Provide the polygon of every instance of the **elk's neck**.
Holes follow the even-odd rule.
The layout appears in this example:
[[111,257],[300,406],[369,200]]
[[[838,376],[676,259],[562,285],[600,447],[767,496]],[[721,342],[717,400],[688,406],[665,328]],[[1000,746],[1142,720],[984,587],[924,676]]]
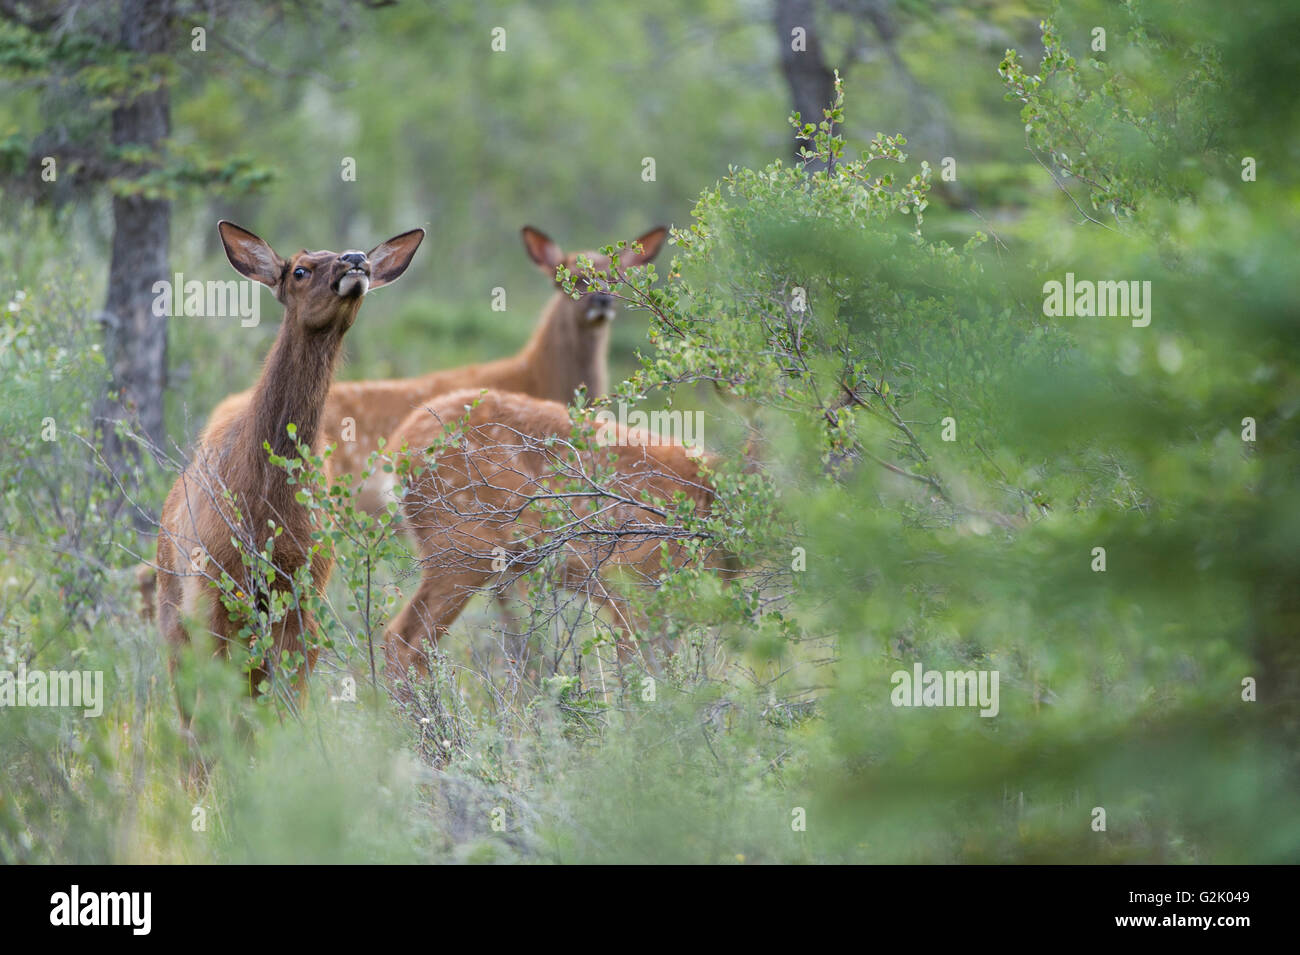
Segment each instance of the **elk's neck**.
[[567,403],[578,386],[585,385],[590,398],[602,395],[607,391],[607,359],[610,330],[608,321],[592,327],[582,327],[586,320],[577,313],[579,304],[562,292],[557,292],[548,304],[536,330],[522,353],[538,379],[539,396],[544,391],[546,397]]
[[[323,408],[341,349],[343,329],[335,328],[314,333],[295,328],[296,323],[287,314],[279,334],[267,358],[253,395],[248,420],[251,431],[245,444],[263,468],[269,466],[263,443],[269,443],[275,454],[291,458],[297,456],[296,442],[313,448],[320,431]],[[287,425],[296,424],[296,439],[288,436]]]

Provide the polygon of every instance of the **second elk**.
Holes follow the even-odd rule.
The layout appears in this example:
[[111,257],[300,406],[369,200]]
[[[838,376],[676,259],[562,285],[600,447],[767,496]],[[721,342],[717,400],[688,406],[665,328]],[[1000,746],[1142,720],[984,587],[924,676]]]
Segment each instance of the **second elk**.
[[438,643],[475,593],[506,586],[549,559],[555,563],[559,587],[587,594],[597,609],[608,612],[620,661],[635,657],[635,618],[625,597],[604,579],[614,567],[651,582],[663,572],[664,548],[671,564],[688,559],[688,541],[701,541],[699,557],[707,566],[730,569],[731,561],[698,529],[674,520],[675,500],[697,515],[709,511],[715,492],[707,477],[708,459],[648,433],[609,422],[576,436],[569,409],[560,403],[507,392],[464,391],[437,398],[411,414],[393,435],[392,447],[407,447],[410,476],[402,502],[403,520],[417,547],[421,568],[417,592],[389,625],[384,645],[389,679],[402,680],[411,669],[427,673],[426,646]]

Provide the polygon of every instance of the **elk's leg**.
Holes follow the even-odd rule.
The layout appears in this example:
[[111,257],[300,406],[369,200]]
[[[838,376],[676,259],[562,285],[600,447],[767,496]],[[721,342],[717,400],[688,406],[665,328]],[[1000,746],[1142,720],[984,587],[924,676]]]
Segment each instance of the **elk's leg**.
[[598,613],[605,610],[615,632],[615,646],[619,662],[624,665],[637,661],[650,672],[658,672],[657,662],[651,649],[637,643],[634,638],[636,620],[626,599],[610,590],[601,577],[595,561],[575,554],[565,562],[563,585],[566,589],[586,594]]
[[403,680],[410,666],[415,665],[421,677],[428,673],[428,663],[423,647],[426,640],[436,645],[462,611],[468,600],[490,580],[492,573],[466,570],[452,573],[443,573],[436,570],[425,570],[416,593],[388,626],[385,636],[386,671],[390,680]]
[[169,674],[179,718],[180,736],[187,746],[180,758],[180,770],[183,782],[190,792],[203,792],[208,782],[209,762],[205,757],[196,730],[195,718],[199,708],[198,687],[187,687],[188,678],[182,676],[184,658],[191,645],[190,636],[184,625],[186,574],[189,564],[182,564],[176,546],[166,531],[159,538],[156,558],[155,611],[156,622],[163,639]]
[[[300,608],[291,608],[283,619],[275,625],[270,659],[267,666],[254,668],[250,674],[250,695],[256,696],[261,682],[282,670],[282,661],[285,654],[297,652],[303,654],[304,660],[294,675],[292,686],[292,694],[295,704],[300,708],[306,701],[308,679],[318,657],[318,628],[314,619],[305,611]],[[303,641],[304,633],[308,636],[309,640]]]
[[148,623],[156,620],[157,595],[157,579],[158,573],[154,567],[146,562],[137,566],[135,574],[141,600],[139,611],[140,618]]
[[155,615],[159,631],[163,639],[168,669],[175,693],[182,733],[187,735],[191,733],[194,710],[193,701],[187,701],[177,678],[183,655],[190,642],[182,621],[182,610],[184,598],[182,578],[177,575],[175,549],[167,534],[162,534],[158,542],[156,562],[158,567],[155,588]]
[[633,615],[626,600],[621,596],[611,593],[601,581],[597,580],[595,586],[587,588],[591,597],[599,610],[607,611],[616,632],[616,650],[620,664],[627,664],[636,661],[649,672],[659,673],[658,661],[652,645],[634,640],[636,629]]
[[178,663],[177,650],[189,642],[181,622],[181,608],[183,599],[182,582],[175,572],[174,548],[165,534],[159,538],[156,561],[158,568],[155,590],[155,616],[168,653],[169,670],[174,675]]

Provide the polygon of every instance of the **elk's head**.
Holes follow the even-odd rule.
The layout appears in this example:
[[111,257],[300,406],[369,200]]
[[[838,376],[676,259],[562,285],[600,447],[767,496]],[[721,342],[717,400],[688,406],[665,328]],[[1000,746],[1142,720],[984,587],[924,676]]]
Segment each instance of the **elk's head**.
[[[522,230],[523,242],[530,257],[558,287],[562,288],[556,276],[557,267],[564,265],[574,276],[574,287],[583,294],[574,303],[573,313],[580,323],[592,327],[601,326],[613,319],[616,313],[615,300],[604,283],[599,278],[593,281],[584,275],[579,265],[580,258],[589,261],[593,269],[600,272],[607,272],[611,263],[610,257],[591,251],[565,254],[558,245],[543,232],[526,225]],[[657,227],[636,240],[619,255],[621,271],[649,262],[657,255],[668,234],[664,227]]]
[[423,229],[410,230],[379,245],[367,253],[355,249],[339,253],[328,251],[300,251],[286,260],[282,258],[260,237],[223,219],[218,227],[227,256],[234,268],[244,276],[268,286],[286,309],[285,320],[309,332],[346,331],[355,319],[362,299],[367,292],[395,281],[406,270],[424,235]]

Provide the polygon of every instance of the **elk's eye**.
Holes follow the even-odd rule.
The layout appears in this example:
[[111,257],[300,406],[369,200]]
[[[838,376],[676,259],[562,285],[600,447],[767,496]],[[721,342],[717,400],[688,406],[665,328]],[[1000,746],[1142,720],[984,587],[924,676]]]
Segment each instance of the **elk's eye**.
[[295,278],[300,280],[306,278],[310,271],[301,266],[294,268],[293,275]]

